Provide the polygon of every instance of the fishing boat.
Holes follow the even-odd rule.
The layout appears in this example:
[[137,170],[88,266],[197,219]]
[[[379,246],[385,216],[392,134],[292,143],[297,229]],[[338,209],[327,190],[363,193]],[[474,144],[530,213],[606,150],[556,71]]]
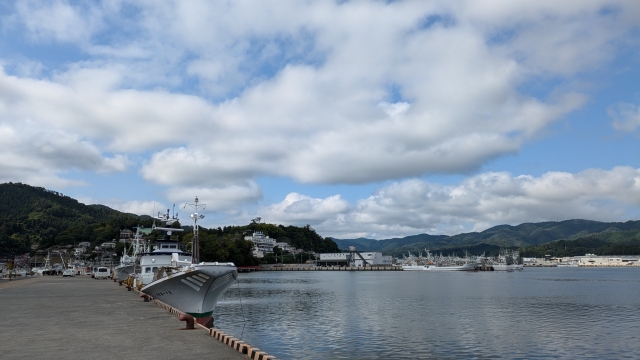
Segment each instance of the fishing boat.
[[140,227],[138,227],[132,243],[131,255],[127,254],[126,250],[124,251],[120,261],[119,265],[114,268],[114,276],[115,280],[120,281],[124,281],[128,278],[130,274],[134,274],[135,270],[136,262],[139,254],[143,252],[143,247],[142,232],[140,231]]
[[518,251],[505,249],[503,251],[501,248],[499,256],[495,260],[491,262],[491,265],[495,271],[506,271],[523,270],[524,266],[521,258]]
[[572,263],[559,263],[555,266],[558,267],[566,268],[571,267],[579,267],[579,264],[574,262],[570,262]]
[[434,256],[429,250],[425,249],[426,253],[424,258],[421,251],[418,257],[416,257],[409,253],[409,257],[404,260],[401,268],[406,271],[471,271],[475,270],[475,264],[469,260],[468,254],[464,258],[454,257],[445,257],[440,254],[440,256]]
[[[205,217],[198,213],[205,208],[205,204],[198,204],[199,200],[196,196],[194,204],[187,204],[194,208],[196,212],[189,216],[194,220],[192,250],[191,254],[182,252],[174,241],[168,239],[157,244],[153,252],[141,254],[140,264],[142,272],[141,280],[144,285],[140,290],[146,294],[194,317],[197,322],[208,327],[213,325],[212,313],[216,304],[225,291],[237,280],[237,267],[232,263],[206,262],[199,262],[198,243],[198,220]],[[169,218],[169,210],[166,215],[156,217],[168,226],[178,220],[177,216]],[[165,231],[170,239],[172,231],[183,230],[167,227],[154,227],[155,230]],[[148,275],[154,273],[151,281],[147,283]],[[158,268],[153,271],[154,266]]]
[[47,253],[47,257],[45,259],[45,264],[42,266],[37,268],[33,268],[32,271],[40,275],[54,275],[55,271],[50,262],[50,257],[49,253]]
[[402,265],[403,270],[410,271],[471,271],[475,270],[475,264],[466,263],[461,265],[442,266],[436,265]]

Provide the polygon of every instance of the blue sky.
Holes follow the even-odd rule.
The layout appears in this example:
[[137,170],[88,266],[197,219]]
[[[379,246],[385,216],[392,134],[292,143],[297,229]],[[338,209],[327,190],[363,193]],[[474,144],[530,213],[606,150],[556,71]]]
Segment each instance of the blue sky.
[[637,220],[640,215],[640,5],[635,2],[606,0],[528,1],[330,1],[312,2],[254,1],[104,1],[10,1],[0,4],[0,182],[20,182],[57,191],[88,204],[102,204],[139,215],[192,202],[195,196],[208,205],[202,226],[244,225],[257,216],[273,224],[313,226],[322,236],[386,238],[424,233],[449,234],[483,230],[494,225],[582,218],[601,221]]

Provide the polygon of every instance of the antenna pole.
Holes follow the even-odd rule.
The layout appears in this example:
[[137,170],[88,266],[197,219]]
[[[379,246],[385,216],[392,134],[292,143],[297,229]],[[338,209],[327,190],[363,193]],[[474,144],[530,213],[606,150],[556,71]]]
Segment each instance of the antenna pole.
[[198,235],[199,231],[197,222],[199,218],[200,219],[204,218],[204,215],[199,214],[199,211],[204,210],[207,204],[198,204],[199,202],[197,195],[195,199],[195,204],[187,204],[195,209],[195,213],[191,214],[190,216],[194,221],[193,237],[192,244],[192,263],[195,264],[199,263],[200,258],[199,253],[199,239]]
[[192,263],[196,264],[199,263],[199,241],[198,236],[199,231],[197,223],[197,217],[198,199],[196,195],[195,201],[195,205],[196,211],[195,216],[193,216],[194,220],[194,229],[192,248]]

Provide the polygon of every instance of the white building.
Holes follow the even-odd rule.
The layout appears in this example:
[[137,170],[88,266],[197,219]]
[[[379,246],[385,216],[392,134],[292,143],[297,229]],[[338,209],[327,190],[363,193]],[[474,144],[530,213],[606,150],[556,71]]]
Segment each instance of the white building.
[[578,265],[581,266],[640,266],[640,256],[636,255],[619,255],[601,256],[597,256],[592,254],[588,254],[584,256],[579,256],[573,257],[578,260]]
[[254,243],[253,256],[259,258],[263,257],[265,253],[273,253],[273,249],[276,245],[276,239],[270,238],[269,236],[265,236],[261,231],[257,231],[252,234],[254,235],[247,236],[243,239],[252,241]]
[[293,252],[297,249],[295,247],[291,246],[286,242],[276,242],[275,245],[276,246],[285,251],[289,252]]
[[[356,253],[354,253],[355,257],[355,267],[362,267],[366,265],[364,259],[369,266],[391,266],[393,262],[392,256],[384,256],[379,252],[365,252],[359,253],[362,257],[362,258]],[[319,254],[319,258],[316,262],[318,266],[349,266],[351,253],[348,252],[344,253],[323,253]]]

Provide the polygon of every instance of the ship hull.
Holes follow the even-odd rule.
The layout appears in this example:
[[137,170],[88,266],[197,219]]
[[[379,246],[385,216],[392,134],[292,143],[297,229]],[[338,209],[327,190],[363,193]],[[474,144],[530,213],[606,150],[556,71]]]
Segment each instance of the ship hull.
[[121,266],[117,266],[114,270],[114,276],[117,281],[124,281],[128,278],[129,274],[133,274],[135,269],[135,265],[131,265]]
[[465,265],[451,266],[447,266],[425,265],[406,265],[401,268],[406,271],[471,271],[475,270],[475,266],[472,264],[463,264]]
[[237,279],[237,270],[235,266],[228,264],[203,263],[184,270],[178,271],[150,283],[142,288],[142,292],[164,303],[190,315],[197,319],[210,318],[217,302],[224,293]]
[[494,264],[493,267],[495,271],[506,271],[523,270],[523,265],[521,264],[512,264],[508,265],[504,264]]

